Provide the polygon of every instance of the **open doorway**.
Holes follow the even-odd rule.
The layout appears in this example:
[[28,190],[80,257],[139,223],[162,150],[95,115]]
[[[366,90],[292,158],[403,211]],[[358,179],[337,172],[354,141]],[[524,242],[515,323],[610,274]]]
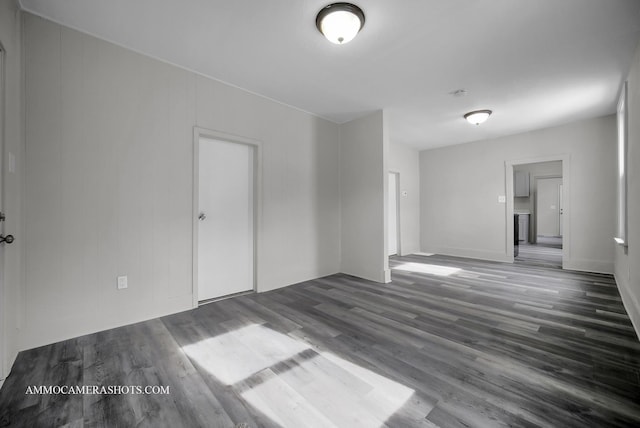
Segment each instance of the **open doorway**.
[[387,256],[400,255],[400,242],[399,233],[400,229],[399,224],[399,201],[398,197],[399,191],[399,173],[395,172],[388,172],[388,190],[387,235]]
[[514,217],[514,263],[532,266],[542,266],[552,268],[562,268],[563,262],[563,169],[562,160],[542,162],[514,165],[513,169],[514,177],[513,207]]

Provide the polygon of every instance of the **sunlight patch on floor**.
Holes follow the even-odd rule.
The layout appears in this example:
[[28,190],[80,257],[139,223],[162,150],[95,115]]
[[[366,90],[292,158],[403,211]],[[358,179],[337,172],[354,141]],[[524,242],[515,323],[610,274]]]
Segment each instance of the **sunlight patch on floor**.
[[419,273],[423,273],[430,274],[438,276],[448,276],[456,273],[462,270],[459,268],[455,268],[451,267],[428,264],[419,263],[407,262],[391,268],[394,270],[398,270]]
[[405,404],[413,394],[413,390],[325,351],[309,360],[300,361],[285,372],[276,375],[269,369],[261,373],[260,384],[242,393],[243,398],[259,411],[281,426],[337,427],[379,427]]
[[306,343],[258,324],[253,324],[182,348],[186,354],[223,383],[231,386],[254,408],[281,426],[312,427],[380,427],[411,398],[414,390],[328,352],[317,353]]
[[219,380],[227,385],[232,385],[264,369],[310,348],[308,344],[296,340],[258,324],[253,324],[230,332],[189,345],[182,347],[185,353]]

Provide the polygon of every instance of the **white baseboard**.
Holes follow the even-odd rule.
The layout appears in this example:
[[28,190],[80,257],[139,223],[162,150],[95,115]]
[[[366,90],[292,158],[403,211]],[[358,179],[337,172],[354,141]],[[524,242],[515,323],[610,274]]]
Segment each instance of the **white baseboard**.
[[623,277],[618,275],[614,275],[622,300],[624,307],[628,314],[635,331],[638,339],[640,340],[640,303],[635,295],[631,292],[629,283],[623,279]]
[[390,269],[386,269],[382,271],[374,271],[372,270],[368,271],[365,269],[348,269],[343,267],[341,270],[341,273],[380,283],[386,283],[391,282],[391,273]]
[[614,270],[614,266],[613,262],[606,262],[594,260],[574,259],[567,260],[563,260],[563,269],[570,270],[596,273],[613,274]]

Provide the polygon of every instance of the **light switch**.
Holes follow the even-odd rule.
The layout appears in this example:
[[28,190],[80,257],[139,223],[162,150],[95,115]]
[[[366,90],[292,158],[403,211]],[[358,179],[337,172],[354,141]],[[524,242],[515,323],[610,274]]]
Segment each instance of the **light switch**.
[[128,280],[127,276],[118,276],[117,279],[117,288],[120,289],[124,289],[128,288]]
[[499,195],[498,198],[498,203],[506,203],[506,196],[504,195]]

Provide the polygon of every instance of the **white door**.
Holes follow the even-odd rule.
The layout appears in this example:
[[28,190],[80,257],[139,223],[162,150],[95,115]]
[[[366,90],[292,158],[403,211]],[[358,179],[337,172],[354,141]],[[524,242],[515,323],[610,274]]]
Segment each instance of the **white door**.
[[563,203],[563,184],[560,184],[559,187],[559,234],[562,238],[563,234],[563,210],[564,212]]
[[199,158],[198,223],[198,300],[203,301],[254,289],[254,150],[253,146],[204,138],[199,138]]
[[398,186],[397,173],[389,173],[388,176],[388,221],[388,255],[394,255],[398,254],[398,192],[397,190]]
[[562,183],[562,178],[539,178],[537,182],[537,235],[542,236],[560,236],[560,206],[559,187]]

